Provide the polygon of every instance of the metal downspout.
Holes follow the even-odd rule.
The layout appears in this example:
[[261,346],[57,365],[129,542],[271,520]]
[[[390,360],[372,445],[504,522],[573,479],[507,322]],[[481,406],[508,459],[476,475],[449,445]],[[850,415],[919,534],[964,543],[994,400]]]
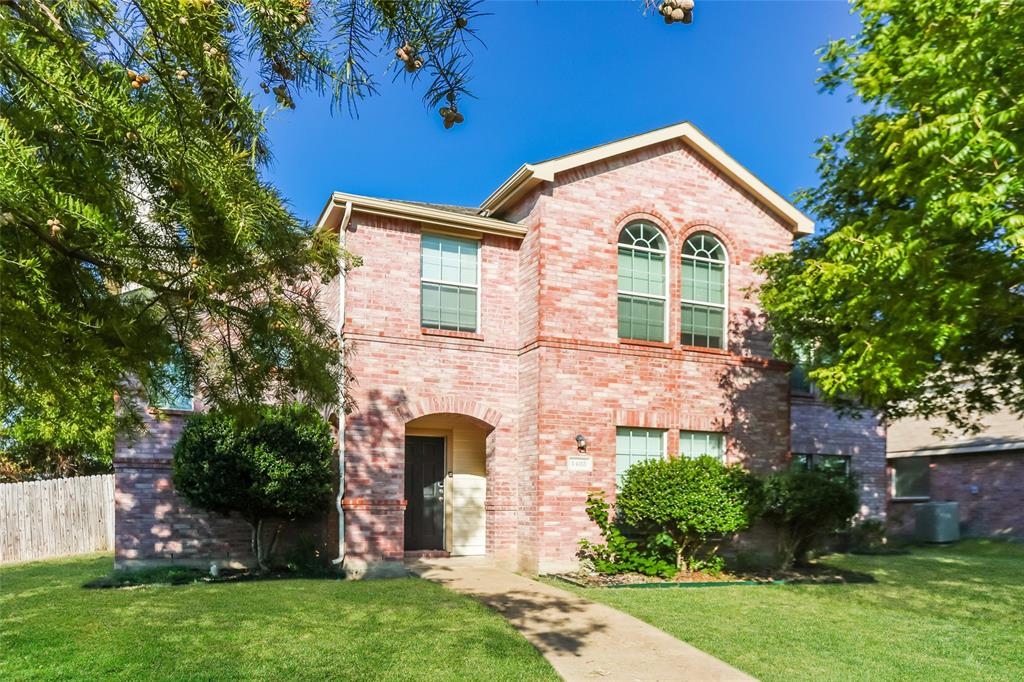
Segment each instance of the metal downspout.
[[[338,428],[339,490],[336,502],[339,518],[339,528],[338,533],[339,551],[338,564],[343,565],[346,553],[345,544],[345,514],[343,506],[346,485],[345,480],[345,399],[344,394],[346,387],[343,373],[340,380],[339,393]],[[338,318],[336,324],[336,334],[338,342],[338,352],[342,354],[342,360],[344,363],[344,341],[343,337],[345,317],[345,291],[346,279],[344,254],[346,242],[346,233],[352,212],[352,201],[346,201],[343,217],[339,225],[339,233],[338,237],[339,253]]]

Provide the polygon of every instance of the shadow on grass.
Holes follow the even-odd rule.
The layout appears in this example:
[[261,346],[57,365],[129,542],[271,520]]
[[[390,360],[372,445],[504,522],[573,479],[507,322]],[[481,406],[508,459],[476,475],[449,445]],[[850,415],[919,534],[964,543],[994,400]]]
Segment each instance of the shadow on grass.
[[330,569],[298,571],[294,570],[271,570],[264,572],[222,569],[216,575],[198,568],[182,566],[171,566],[142,569],[116,570],[107,575],[86,582],[81,586],[87,589],[106,589],[129,588],[156,585],[186,585],[208,583],[233,583],[303,579],[340,580],[343,576],[339,573]]

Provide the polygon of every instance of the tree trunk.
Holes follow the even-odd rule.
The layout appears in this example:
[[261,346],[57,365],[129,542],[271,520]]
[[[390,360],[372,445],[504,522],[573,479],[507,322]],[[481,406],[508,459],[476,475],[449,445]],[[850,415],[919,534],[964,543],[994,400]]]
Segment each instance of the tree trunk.
[[255,532],[256,540],[256,558],[259,571],[263,572],[267,569],[264,562],[262,536],[263,520],[261,517],[257,523]]

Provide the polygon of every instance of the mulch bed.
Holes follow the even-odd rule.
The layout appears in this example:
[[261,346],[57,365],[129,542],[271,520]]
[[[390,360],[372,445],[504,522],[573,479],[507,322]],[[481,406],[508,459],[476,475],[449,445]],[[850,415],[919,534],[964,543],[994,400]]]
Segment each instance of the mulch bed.
[[321,572],[304,572],[282,569],[260,572],[242,569],[222,568],[215,577],[202,569],[186,567],[127,570],[116,570],[112,573],[85,583],[83,587],[90,589],[127,589],[155,585],[178,585],[202,583],[231,583],[264,580],[277,580],[303,578],[316,578],[339,579],[338,573],[325,570]]
[[651,587],[656,586],[675,587],[723,586],[786,584],[841,584],[875,582],[874,577],[868,574],[838,569],[824,565],[813,564],[784,571],[739,571],[714,575],[702,572],[681,572],[671,579],[632,573],[609,575],[583,570],[571,573],[554,574],[550,577],[581,587]]

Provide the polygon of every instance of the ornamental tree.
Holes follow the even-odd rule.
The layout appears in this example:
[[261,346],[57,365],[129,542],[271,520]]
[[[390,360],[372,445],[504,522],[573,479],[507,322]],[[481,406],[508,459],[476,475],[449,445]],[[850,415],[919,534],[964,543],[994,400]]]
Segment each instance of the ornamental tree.
[[702,456],[697,458],[678,457],[665,460],[650,460],[638,463],[629,468],[616,498],[616,505],[622,521],[630,525],[643,538],[645,546],[668,545],[675,553],[677,568],[697,568],[698,552],[710,537],[730,533],[747,527],[756,513],[758,494],[757,480],[739,465],[726,466],[714,457]]
[[175,448],[172,475],[176,491],[193,506],[222,514],[236,513],[251,526],[252,550],[260,568],[265,570],[267,557],[273,552],[273,541],[268,549],[263,543],[263,524],[270,518],[293,520],[310,517],[325,512],[331,492],[332,466],[334,441],[329,426],[314,409],[298,403],[282,407],[263,407],[253,421],[240,423],[231,414],[215,410],[190,417]]
[[820,81],[828,91],[848,88],[871,108],[847,131],[822,139],[818,153],[821,185],[800,195],[804,206],[832,229],[822,237],[800,241],[792,254],[772,256],[759,263],[767,279],[760,292],[780,356],[807,365],[810,377],[831,400],[855,399],[892,417],[940,415],[959,427],[971,427],[977,415],[1005,405],[1024,415],[1024,3],[989,0],[897,2],[893,0],[858,0],[853,4],[864,25],[857,36],[828,43],[822,56],[827,68]]

